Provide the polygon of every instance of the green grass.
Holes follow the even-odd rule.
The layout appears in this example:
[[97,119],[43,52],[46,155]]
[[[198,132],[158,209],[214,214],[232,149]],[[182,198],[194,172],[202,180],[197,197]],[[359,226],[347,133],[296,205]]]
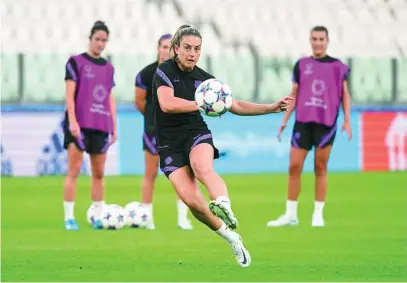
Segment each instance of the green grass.
[[[2,281],[202,281],[407,281],[407,177],[405,173],[375,173],[331,174],[328,198],[325,208],[326,228],[311,228],[311,219],[313,204],[313,175],[304,175],[299,208],[300,223],[299,227],[266,228],[266,222],[280,215],[285,210],[286,175],[261,175],[225,176],[235,210],[240,222],[239,231],[252,255],[252,266],[247,269],[240,268],[236,263],[229,246],[219,237],[202,225],[194,221],[195,231],[181,231],[176,228],[176,215],[175,194],[168,181],[162,177],[158,181],[155,198],[155,212],[156,232],[129,228],[118,231],[93,231],[86,221],[86,211],[89,205],[89,178],[82,176],[79,182],[76,216],[81,226],[80,232],[68,232],[63,229],[62,185],[63,177],[33,178],[2,178],[2,246],[1,271]],[[134,200],[139,200],[141,177],[108,177],[106,181],[107,189],[106,202],[123,205]]]

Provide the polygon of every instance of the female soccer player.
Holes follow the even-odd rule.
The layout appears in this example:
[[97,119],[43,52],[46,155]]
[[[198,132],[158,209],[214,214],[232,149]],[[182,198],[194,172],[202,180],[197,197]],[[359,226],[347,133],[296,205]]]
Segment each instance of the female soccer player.
[[[345,121],[341,129],[347,132],[349,140],[353,137],[350,122],[350,97],[348,89],[347,78],[350,68],[339,60],[331,57],[326,54],[328,42],[328,30],[322,26],[316,26],[311,31],[310,39],[313,52],[313,56],[301,58],[295,65],[293,79],[292,96],[295,100],[296,117],[291,144],[288,189],[288,199],[286,205],[286,212],[276,220],[268,222],[267,226],[274,227],[298,224],[297,209],[297,200],[300,193],[300,178],[305,158],[310,150],[315,146],[315,162],[314,166],[315,176],[315,206],[312,218],[312,226],[317,227],[324,226],[323,210],[327,189],[327,165],[335,137],[340,104],[342,103]],[[293,106],[285,113],[278,135],[279,139],[294,108]]]
[[[169,179],[179,196],[186,204],[197,219],[228,241],[239,265],[246,268],[252,261],[249,252],[244,248],[241,236],[230,230],[238,227],[238,222],[232,210],[226,185],[222,179],[213,169],[213,160],[219,156],[218,151],[214,146],[211,133],[203,119],[194,100],[194,93],[196,88],[201,82],[214,77],[196,66],[201,52],[202,38],[198,30],[188,25],[183,25],[176,32],[171,43],[171,47],[174,51],[174,57],[164,62],[158,67],[154,78],[153,101],[153,109],[156,123],[161,169]],[[288,108],[291,97],[287,97],[269,105],[255,104],[248,102],[234,100],[230,112],[239,115],[259,115],[284,111]],[[208,207],[196,180],[204,184],[211,200]]]
[[64,147],[68,150],[68,170],[64,186],[65,230],[78,230],[79,228],[74,216],[74,202],[76,194],[76,185],[83,159],[84,150],[90,155],[92,174],[91,196],[95,210],[95,221],[92,228],[102,229],[101,216],[104,203],[104,171],[107,151],[109,147],[116,139],[116,105],[112,90],[114,86],[114,69],[111,63],[101,57],[109,37],[109,29],[103,22],[97,21],[92,28],[89,37],[89,52],[74,56],[67,61],[65,78],[66,86],[66,107]]
[[[157,148],[156,133],[152,112],[152,87],[154,75],[159,64],[160,64],[169,58],[170,54],[169,50],[172,36],[171,34],[163,34],[158,41],[158,57],[156,61],[142,69],[136,76],[135,104],[138,109],[144,116],[143,148],[145,155],[145,172],[142,183],[142,200],[143,204],[148,210],[151,216],[147,228],[152,230],[155,229],[153,214],[153,205],[152,205],[154,186],[157,174],[159,159]],[[178,214],[178,225],[181,229],[188,230],[192,229],[191,223],[187,217],[188,208],[179,198],[177,202]]]

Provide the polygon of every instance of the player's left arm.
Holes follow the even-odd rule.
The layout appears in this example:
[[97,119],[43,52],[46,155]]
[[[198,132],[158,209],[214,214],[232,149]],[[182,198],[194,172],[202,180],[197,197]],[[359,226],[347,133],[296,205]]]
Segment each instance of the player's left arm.
[[351,99],[348,86],[348,81],[344,79],[343,84],[342,104],[342,108],[344,113],[344,123],[342,127],[342,131],[344,130],[346,131],[348,135],[348,139],[351,140],[352,138],[352,131],[350,121],[351,103]]
[[110,144],[112,144],[116,141],[117,137],[117,112],[115,96],[111,90],[109,97],[109,102],[111,113],[113,130],[110,141]]
[[279,113],[287,110],[293,98],[289,96],[285,96],[285,97],[271,104],[258,104],[246,101],[237,100],[233,100],[230,110],[231,113],[242,116],[250,116],[263,115],[273,113]]
[[[112,144],[116,141],[117,137],[117,110],[115,97],[112,90],[111,89],[109,96],[109,103],[111,114],[113,131],[110,140],[110,144]],[[114,76],[114,72],[113,70],[112,87],[112,89],[115,85]]]

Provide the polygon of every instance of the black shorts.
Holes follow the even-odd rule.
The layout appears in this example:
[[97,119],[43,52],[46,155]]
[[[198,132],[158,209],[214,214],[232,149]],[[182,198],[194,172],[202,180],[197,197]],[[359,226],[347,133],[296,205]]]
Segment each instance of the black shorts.
[[157,142],[157,140],[155,134],[150,132],[144,132],[143,135],[143,150],[145,150],[154,155],[158,155]]
[[65,130],[64,143],[64,148],[67,149],[70,143],[74,143],[80,151],[85,151],[89,154],[96,154],[105,153],[109,146],[109,135],[108,133],[96,130],[82,129],[81,132],[81,139],[77,139],[73,136],[69,130]]
[[320,124],[314,123],[305,123],[295,122],[291,141],[291,145],[294,147],[303,149],[310,150],[314,147],[318,148],[322,148],[333,144],[335,138],[337,126],[335,125],[331,127]]
[[205,143],[209,144],[213,147],[214,151],[214,159],[219,159],[219,151],[214,145],[212,137],[212,133],[208,130],[192,133],[185,138],[178,141],[175,143],[181,146],[173,151],[168,151],[162,152],[161,149],[159,153],[160,157],[160,169],[168,178],[171,173],[180,168],[186,166],[190,166],[189,155],[193,148],[199,144]]

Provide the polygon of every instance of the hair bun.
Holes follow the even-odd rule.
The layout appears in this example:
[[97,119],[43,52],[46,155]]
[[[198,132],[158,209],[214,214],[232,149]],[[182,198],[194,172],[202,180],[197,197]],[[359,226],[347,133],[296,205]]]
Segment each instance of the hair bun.
[[96,27],[106,26],[105,23],[105,22],[98,20],[100,21],[96,21],[93,26]]

